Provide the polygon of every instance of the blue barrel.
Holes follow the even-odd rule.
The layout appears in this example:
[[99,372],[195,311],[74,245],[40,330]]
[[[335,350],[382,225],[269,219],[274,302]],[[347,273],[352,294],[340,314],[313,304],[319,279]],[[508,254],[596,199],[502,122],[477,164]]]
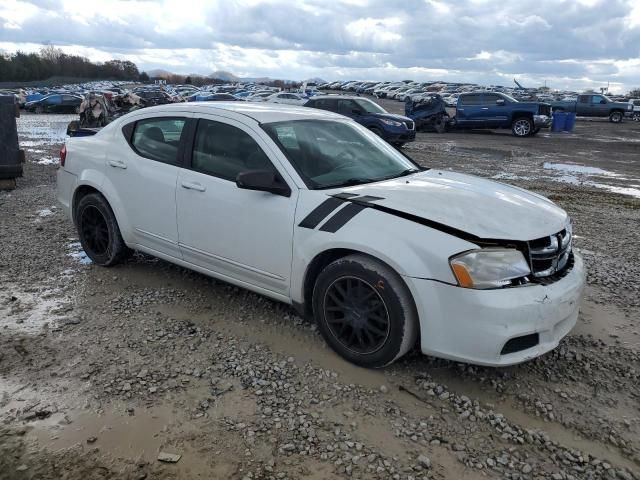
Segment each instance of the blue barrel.
[[566,118],[564,127],[564,131],[567,132],[572,132],[575,126],[576,120],[576,113],[574,112],[572,113],[566,113]]
[[551,131],[556,133],[561,132],[565,129],[565,126],[567,114],[564,112],[554,112],[553,115]]

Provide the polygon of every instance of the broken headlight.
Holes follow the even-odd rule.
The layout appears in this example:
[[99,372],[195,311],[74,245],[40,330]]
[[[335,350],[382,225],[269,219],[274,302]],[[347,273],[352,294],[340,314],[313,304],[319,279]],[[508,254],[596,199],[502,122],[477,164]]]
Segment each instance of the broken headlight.
[[530,268],[523,254],[516,249],[498,248],[488,248],[469,251],[451,258],[450,265],[459,285],[464,288],[485,289],[499,288],[512,285],[514,280],[530,275]]

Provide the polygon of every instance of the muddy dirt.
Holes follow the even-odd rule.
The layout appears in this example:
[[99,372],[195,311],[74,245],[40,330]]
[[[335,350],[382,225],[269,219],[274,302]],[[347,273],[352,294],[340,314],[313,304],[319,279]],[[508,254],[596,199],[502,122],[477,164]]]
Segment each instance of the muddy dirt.
[[[342,361],[326,347],[315,327],[284,305],[141,254],[120,266],[106,270],[92,265],[79,246],[75,229],[55,205],[56,158],[69,115],[24,115],[19,120],[19,136],[28,156],[24,175],[13,192],[0,192],[0,479],[337,479],[341,478],[418,479],[640,479],[640,234],[640,122],[578,121],[574,134],[541,133],[536,138],[516,139],[507,132],[419,133],[415,142],[404,151],[424,165],[476,174],[536,191],[557,201],[575,219],[576,244],[585,257],[590,275],[577,326],[555,351],[526,364],[502,369],[483,368],[425,357],[415,352],[384,371],[366,371]],[[181,456],[175,464],[158,461],[160,452]],[[401,112],[402,102],[381,101],[388,110]]]

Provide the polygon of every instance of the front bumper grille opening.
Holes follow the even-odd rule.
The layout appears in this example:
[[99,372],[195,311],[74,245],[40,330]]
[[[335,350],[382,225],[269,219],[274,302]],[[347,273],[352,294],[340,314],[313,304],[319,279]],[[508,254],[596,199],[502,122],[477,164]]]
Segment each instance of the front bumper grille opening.
[[514,338],[506,342],[501,351],[501,355],[504,355],[518,352],[537,346],[539,343],[539,333],[534,333],[532,334],[526,335]]
[[566,229],[556,234],[541,238],[528,242],[528,247],[529,261],[533,279],[538,279],[552,277],[557,275],[568,269],[573,260],[572,247],[572,232]]

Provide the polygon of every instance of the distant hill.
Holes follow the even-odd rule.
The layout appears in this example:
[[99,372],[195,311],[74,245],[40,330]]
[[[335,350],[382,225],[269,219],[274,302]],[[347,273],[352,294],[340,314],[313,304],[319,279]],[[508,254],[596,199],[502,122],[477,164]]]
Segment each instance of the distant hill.
[[235,82],[240,80],[240,78],[236,76],[232,73],[227,71],[222,71],[218,70],[220,71],[215,71],[210,74],[208,78],[213,78],[218,79],[229,82]]

